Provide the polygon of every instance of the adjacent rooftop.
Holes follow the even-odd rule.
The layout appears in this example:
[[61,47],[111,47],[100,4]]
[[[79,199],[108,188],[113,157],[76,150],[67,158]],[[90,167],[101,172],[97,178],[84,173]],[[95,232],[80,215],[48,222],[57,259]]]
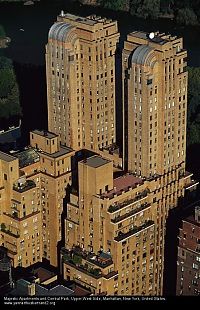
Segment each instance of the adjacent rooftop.
[[101,157],[102,156],[96,155],[91,157],[90,157],[82,161],[84,164],[94,168],[97,168],[106,164],[110,162],[111,162],[111,161]]
[[97,22],[109,23],[113,21],[111,19],[103,18],[100,16],[96,16],[95,14],[85,17],[83,17],[75,15],[68,13],[64,13],[62,10],[60,16],[71,20],[74,21],[85,24],[93,26],[93,25],[99,23]]
[[16,157],[13,156],[0,151],[0,160],[2,160],[7,162],[11,162],[17,159],[16,158]]
[[72,148],[65,146],[60,146],[60,150],[57,152],[51,154],[43,151],[41,149],[40,153],[44,154],[53,158],[61,157],[62,156],[72,152],[73,150]]
[[51,132],[43,130],[36,130],[38,129],[32,131],[32,132],[41,136],[46,137],[50,139],[57,137],[57,135]]
[[41,284],[33,283],[32,283],[24,279],[19,279],[21,280],[18,280],[16,284],[17,284],[15,289],[11,292],[11,295],[18,296],[27,296],[29,295],[29,291],[28,289],[30,285],[34,286],[34,288],[33,292],[34,292],[33,296],[68,296],[73,294],[75,292],[69,288],[62,285],[57,285],[54,287],[49,289],[40,285]]
[[34,149],[32,148],[28,148],[30,149],[27,149],[23,151],[16,153],[15,155],[19,160],[19,164],[20,168],[22,168],[24,167],[32,164],[39,161],[39,156],[38,152]]
[[119,177],[115,179],[114,178],[113,185],[114,188],[107,193],[105,193],[101,196],[104,198],[112,198],[114,194],[120,194],[123,190],[126,191],[130,189],[128,188],[133,188],[137,186],[139,184],[143,184],[143,179],[135,176],[131,174],[126,174],[124,175]]
[[162,45],[163,45],[168,42],[171,41],[172,37],[168,36],[167,35],[156,32],[154,33],[154,37],[150,38],[149,35],[149,33],[141,31],[135,31],[131,33],[130,36],[135,37],[146,40],[148,40],[155,43]]

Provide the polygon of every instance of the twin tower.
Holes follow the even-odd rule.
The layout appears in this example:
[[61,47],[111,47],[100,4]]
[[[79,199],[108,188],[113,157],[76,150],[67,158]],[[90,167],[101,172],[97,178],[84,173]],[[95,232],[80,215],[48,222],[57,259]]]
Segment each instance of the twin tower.
[[187,94],[186,52],[183,48],[182,39],[159,33],[147,33],[136,31],[128,35],[122,51],[122,76],[116,75],[116,49],[119,37],[116,21],[94,16],[83,18],[62,12],[50,30],[46,50],[48,109],[48,118],[49,130],[60,137],[61,143],[75,150],[88,149],[99,154],[116,148],[116,91],[117,79],[122,80],[122,98],[121,102],[123,114],[123,146],[123,168],[128,173],[115,178],[111,161],[97,155],[84,160],[78,164],[78,191],[71,193],[69,202],[66,207],[67,213],[65,220],[65,247],[61,252],[63,276],[68,280],[73,280],[90,289],[94,294],[123,295],[161,295],[163,290],[164,251],[166,227],[166,221],[170,209],[176,207],[180,198],[184,196],[187,188],[191,188],[191,175],[185,172]]
[[140,176],[148,177],[165,174],[179,167],[185,169],[186,132],[187,98],[187,82],[186,61],[187,53],[183,48],[183,39],[160,33],[147,33],[135,31],[128,35],[122,51],[122,76],[116,76],[115,70],[116,62],[116,49],[119,38],[117,22],[94,15],[85,18],[67,14],[62,11],[54,25],[50,28],[46,50],[47,93],[48,97],[48,130],[59,135],[62,143],[76,150],[85,148],[95,151],[112,148],[116,141],[116,79],[122,79],[122,88],[123,132],[123,162],[124,168]]

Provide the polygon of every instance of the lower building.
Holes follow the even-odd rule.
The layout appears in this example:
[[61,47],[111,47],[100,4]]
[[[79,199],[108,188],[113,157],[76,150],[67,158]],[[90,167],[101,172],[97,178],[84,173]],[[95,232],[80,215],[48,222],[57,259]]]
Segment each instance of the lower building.
[[182,228],[180,228],[179,239],[178,251],[177,268],[177,282],[176,291],[177,295],[200,295],[200,207],[196,205],[194,214],[186,218],[182,221]]
[[[195,182],[191,181],[191,173],[180,173],[182,167],[173,171],[171,175],[167,174],[150,178],[142,178],[130,173],[124,174],[116,178],[114,173],[113,162],[98,155],[94,155],[78,163],[78,188],[74,189],[70,196],[70,201],[67,205],[67,215],[65,221],[65,247],[61,252],[61,262],[63,275],[66,280],[73,280],[90,289],[93,294],[124,295],[162,295],[163,285],[164,247],[166,220],[169,209],[177,206],[179,197],[183,197],[186,189],[195,186]],[[169,183],[172,177],[174,181]]]
[[0,222],[1,226],[0,240],[0,244],[8,249],[8,254],[11,259],[14,267],[20,266],[27,267],[46,258],[52,266],[57,266],[57,247],[58,243],[61,239],[61,215],[63,211],[63,200],[66,195],[66,189],[71,181],[71,158],[74,153],[72,149],[61,145],[58,136],[49,132],[36,130],[30,133],[30,146],[21,152],[16,153],[12,155],[0,152]]

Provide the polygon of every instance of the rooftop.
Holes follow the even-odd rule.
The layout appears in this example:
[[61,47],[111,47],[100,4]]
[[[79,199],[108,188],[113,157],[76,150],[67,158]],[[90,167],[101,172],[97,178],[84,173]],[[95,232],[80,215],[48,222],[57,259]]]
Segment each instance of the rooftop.
[[11,162],[17,159],[16,158],[16,157],[13,156],[0,151],[0,159],[7,162]]
[[[52,288],[48,289],[39,284],[32,284],[34,285],[35,285],[35,296],[68,296],[73,294],[75,292],[69,288],[62,285],[58,285]],[[17,296],[28,296],[28,286],[31,285],[32,283],[26,280],[22,279],[21,279],[17,281],[17,285],[15,289],[11,292],[12,295]]]
[[143,184],[143,179],[139,177],[137,177],[131,174],[126,174],[124,175],[119,177],[115,179],[114,178],[113,185],[114,188],[107,193],[105,193],[101,196],[104,198],[112,198],[114,194],[119,194],[124,190],[128,190],[129,188],[133,188],[137,186],[139,184]]
[[73,294],[74,292],[70,289],[62,285],[58,285],[50,289],[47,289],[43,287],[40,285],[36,284],[36,295],[41,296],[68,296]]
[[51,132],[43,130],[36,130],[38,129],[34,130],[33,129],[32,133],[45,137],[49,138],[50,139],[57,137],[57,135]]
[[93,26],[99,22],[108,23],[113,21],[111,19],[103,18],[100,16],[96,16],[95,14],[85,17],[83,17],[75,15],[68,13],[61,12],[60,17],[66,18],[71,20],[74,21],[85,24]]
[[73,249],[69,250],[68,250],[64,248],[61,249],[61,253],[63,254],[63,259],[66,261],[72,262],[75,264],[76,264],[73,259],[73,255],[76,255],[81,257],[87,261],[92,263],[92,264],[102,268],[104,268],[108,266],[113,264],[112,258],[111,255],[102,251],[100,251],[96,254],[90,252],[84,251],[78,246],[75,246]]
[[154,33],[154,37],[152,38],[149,37],[149,33],[147,32],[137,31],[135,31],[131,33],[130,36],[135,37],[146,40],[162,45],[170,41],[165,38],[163,38],[163,35],[159,33]]
[[74,289],[73,287],[74,294],[72,295],[77,296],[86,296],[91,294],[91,292],[85,288],[78,285],[77,284],[76,282]]
[[43,151],[40,151],[40,153],[44,154],[50,157],[55,158],[65,155],[72,152],[74,150],[69,147],[63,146],[61,146],[59,151],[51,154]]
[[16,192],[22,193],[28,190],[36,187],[36,185],[34,181],[32,180],[26,180],[26,182],[22,184],[17,183],[13,185],[13,190],[18,191]]
[[189,216],[182,221],[187,222],[196,226],[200,227],[200,223],[198,223],[195,219],[194,215],[191,215]]
[[90,157],[82,161],[83,164],[84,162],[84,164],[94,168],[97,168],[111,162],[111,161],[104,158],[98,155],[97,155]]
[[56,275],[55,273],[46,269],[42,267],[37,267],[39,268],[34,269],[33,273],[40,279],[40,282],[43,282],[50,279]]
[[32,164],[39,161],[39,156],[38,152],[34,149],[32,148],[28,148],[30,149],[27,149],[23,151],[16,153],[15,155],[19,160],[19,164],[20,168],[22,168],[24,167]]

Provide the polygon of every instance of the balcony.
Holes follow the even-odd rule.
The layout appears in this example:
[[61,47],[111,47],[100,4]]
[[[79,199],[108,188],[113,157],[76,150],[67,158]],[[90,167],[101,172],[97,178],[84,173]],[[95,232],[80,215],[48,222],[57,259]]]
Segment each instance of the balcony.
[[112,223],[118,223],[123,220],[131,216],[135,215],[135,214],[140,212],[150,207],[150,204],[146,203],[143,204],[139,207],[134,210],[131,211],[121,216],[117,216],[116,218],[112,219],[111,220]]
[[126,200],[123,202],[119,204],[109,206],[108,211],[109,213],[113,213],[136,202],[146,197],[147,195],[147,190],[144,191],[136,196],[132,199]]
[[15,238],[19,238],[20,236],[18,232],[16,233],[11,232],[6,226],[3,222],[1,225],[1,231]]
[[114,238],[114,240],[119,242],[122,241],[127,238],[143,230],[148,228],[153,225],[154,225],[154,221],[150,220],[146,222],[142,225],[138,227],[136,226],[128,232],[126,233],[119,232],[117,237]]
[[196,189],[194,188],[200,183],[198,181],[192,180],[191,181],[189,184],[187,184],[184,186],[186,190]]
[[13,186],[13,190],[18,191],[16,192],[22,193],[36,187],[36,186],[35,182],[31,180],[27,180],[24,184],[20,184],[18,183],[14,185]]

